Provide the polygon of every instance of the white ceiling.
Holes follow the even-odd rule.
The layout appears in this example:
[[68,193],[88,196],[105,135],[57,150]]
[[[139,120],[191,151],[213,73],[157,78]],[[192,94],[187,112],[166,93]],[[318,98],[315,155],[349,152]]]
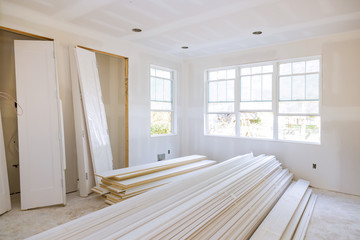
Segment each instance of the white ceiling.
[[[7,0],[3,2],[9,2],[46,15],[59,21],[107,34],[117,38],[177,56],[188,57],[196,57],[216,54],[286,42],[349,31],[360,30],[360,0]],[[130,30],[134,28],[142,28],[142,33],[135,33]],[[258,30],[263,31],[262,35],[256,36],[251,33]],[[181,49],[181,46],[190,46],[187,50]]]

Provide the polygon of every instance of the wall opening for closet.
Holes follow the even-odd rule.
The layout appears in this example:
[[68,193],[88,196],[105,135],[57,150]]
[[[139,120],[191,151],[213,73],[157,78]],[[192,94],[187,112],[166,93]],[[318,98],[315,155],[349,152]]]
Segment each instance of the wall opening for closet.
[[79,47],[95,52],[101,88],[108,127],[113,160],[113,165],[114,169],[128,167],[129,163],[128,156],[128,80],[128,58],[80,46]]
[[[17,113],[14,102],[10,102],[3,98],[0,98],[0,109],[2,118],[4,141],[8,176],[9,182],[10,194],[19,193],[20,191],[19,155],[18,138],[18,130]],[[47,38],[26,33],[3,27],[0,26],[0,92],[7,93],[16,100],[16,88],[15,67],[14,44],[14,40],[43,40],[47,41],[52,40]]]

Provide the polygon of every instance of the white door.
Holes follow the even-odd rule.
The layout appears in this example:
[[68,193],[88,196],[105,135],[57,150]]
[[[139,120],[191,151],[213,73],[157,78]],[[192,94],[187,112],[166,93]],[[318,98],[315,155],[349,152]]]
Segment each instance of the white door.
[[21,209],[26,209],[66,203],[65,186],[64,178],[65,162],[63,129],[62,120],[62,108],[59,93],[56,72],[54,45],[53,41],[27,41],[15,40],[15,62],[17,99],[23,110],[23,114],[18,117],[19,151],[20,179],[21,203]]
[[76,63],[75,54],[76,54],[75,49],[72,45],[69,49],[70,62],[72,83],[73,103],[74,112],[75,128],[76,144],[77,152],[77,164],[79,184],[80,196],[87,197],[90,192],[91,194],[91,189],[95,184],[95,178],[91,158],[90,148],[88,138],[83,107],[81,99],[80,89],[78,75],[78,71]]
[[95,173],[99,173],[104,171],[108,171],[113,169],[112,155],[109,136],[105,111],[101,90],[97,66],[95,53],[78,47],[76,47],[76,55],[82,102],[84,110],[87,130],[89,139],[91,156]]
[[4,141],[1,114],[0,112],[0,215],[7,211],[9,211],[11,208],[10,194],[9,187],[7,169]]

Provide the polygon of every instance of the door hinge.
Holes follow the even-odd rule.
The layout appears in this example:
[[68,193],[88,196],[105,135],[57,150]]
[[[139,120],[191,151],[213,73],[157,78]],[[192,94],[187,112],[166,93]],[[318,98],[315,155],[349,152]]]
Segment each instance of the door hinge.
[[86,172],[86,180],[88,180],[88,172]]

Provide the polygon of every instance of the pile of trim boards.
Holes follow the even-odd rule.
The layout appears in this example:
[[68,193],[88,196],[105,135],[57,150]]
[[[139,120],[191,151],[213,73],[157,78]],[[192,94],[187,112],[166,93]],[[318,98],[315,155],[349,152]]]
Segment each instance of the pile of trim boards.
[[181,176],[178,180],[152,190],[128,200],[113,205],[31,237],[30,239],[169,239],[256,239],[264,240],[281,239],[303,239],[306,232],[307,227],[316,198],[308,188],[309,182],[302,180],[294,182],[292,174],[287,170],[282,168],[275,157],[262,155],[255,157],[251,154],[233,158],[224,162]]
[[140,194],[154,188],[158,187],[176,180],[176,176],[191,172],[203,168],[210,166],[216,163],[216,161],[208,160],[205,156],[197,155],[193,155],[184,157],[168,160],[142,165],[103,172],[95,175],[101,178],[101,183],[90,190],[107,198],[105,202],[111,205],[119,202],[123,200]]

